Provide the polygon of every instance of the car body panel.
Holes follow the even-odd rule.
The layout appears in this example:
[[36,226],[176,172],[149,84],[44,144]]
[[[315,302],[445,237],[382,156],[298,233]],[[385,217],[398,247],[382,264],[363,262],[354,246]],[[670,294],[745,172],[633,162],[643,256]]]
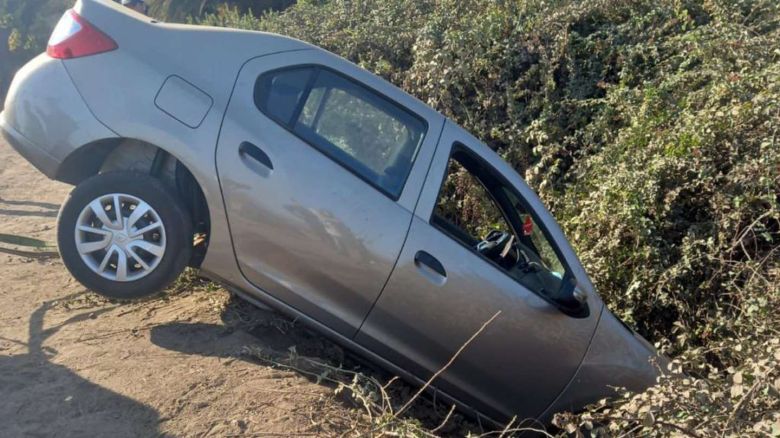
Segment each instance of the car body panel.
[[[423,113],[429,127],[398,203],[377,190],[261,112],[254,102],[255,83],[261,74],[293,65],[320,65],[349,76],[383,93],[393,92],[389,85],[353,65],[323,51],[299,51],[292,57],[285,53],[269,55],[251,60],[244,65],[237,81],[222,128],[217,149],[217,165],[240,269],[250,281],[299,310],[351,337],[355,333],[389,277],[402,246],[430,159],[436,146],[444,118],[413,99],[402,99],[404,104],[415,107],[415,113]],[[241,152],[239,145],[248,141],[266,154],[272,169],[264,166]]]
[[193,129],[198,128],[202,123],[211,108],[213,104],[213,99],[206,93],[179,76],[172,75],[167,78],[162,87],[158,92],[155,98],[155,105],[162,111],[186,126]]
[[[99,55],[63,61],[76,86],[96,118],[122,137],[143,141],[163,148],[180,161],[190,170],[203,191],[209,206],[211,231],[208,251],[201,265],[202,269],[219,274],[228,281],[238,281],[241,275],[236,263],[220,189],[214,157],[220,126],[236,79],[242,65],[251,58],[271,53],[309,49],[314,47],[293,39],[264,33],[159,23],[110,1],[94,0],[80,0],[73,9],[99,29],[106,30],[121,49]],[[176,75],[201,90],[213,99],[213,104],[197,129],[186,126],[156,106],[155,99],[163,84],[172,75]]]
[[44,54],[35,58],[17,72],[8,93],[2,122],[11,144],[23,144],[29,147],[17,147],[32,157],[31,161],[47,176],[54,177],[59,164],[76,148],[95,139],[116,137],[115,133],[95,119],[71,81],[62,61],[51,58]]
[[[556,221],[518,174],[491,149],[418,100],[347,61],[309,44],[273,34],[157,23],[109,0],[78,0],[74,10],[115,39],[120,49],[99,55],[61,61],[42,55],[17,73],[0,117],[0,131],[24,156],[47,175],[56,179],[61,163],[85,146],[107,139],[133,139],[163,148],[190,170],[205,195],[210,214],[210,237],[201,272],[242,294],[310,324],[330,338],[419,385],[442,366],[485,321],[500,310],[500,316],[484,330],[432,387],[444,399],[472,408],[498,423],[515,414],[547,417],[558,409],[576,408],[612,393],[609,385],[640,389],[652,382],[659,370],[647,365],[654,349],[609,314]],[[257,111],[248,96],[237,94],[248,89],[260,71],[293,64],[319,64],[338,70],[404,106],[428,122],[426,138],[398,201],[387,197],[314,150]],[[516,282],[433,229],[429,223],[454,141],[465,144],[505,178],[535,212],[558,247],[580,292],[586,296],[590,315],[580,319],[567,316],[545,299],[521,288]],[[417,247],[436,253],[449,272],[445,282],[420,272],[413,260]],[[276,167],[270,171],[241,161],[235,147],[249,139],[261,145]],[[168,89],[163,85],[174,76],[178,86]]]
[[[421,376],[428,377],[444,366],[457,350],[497,312],[502,312],[464,351],[457,361],[439,377],[438,387],[479,407],[481,411],[497,417],[536,417],[557,397],[577,370],[596,326],[602,303],[593,295],[589,304],[592,308],[588,318],[576,318],[566,315],[548,301],[528,290],[498,268],[438,229],[429,222],[437,197],[425,196],[420,201],[400,258],[387,286],[356,337],[357,342]],[[485,160],[499,164],[500,160],[494,152],[449,121],[445,127],[425,185],[424,193],[438,193],[444,178],[452,147],[458,142]],[[445,278],[434,278],[414,259],[419,251],[425,251],[440,261],[447,274]],[[504,169],[506,178],[515,173],[512,169]],[[545,225],[553,223],[547,218]]]
[[617,388],[623,388],[637,392],[655,384],[658,376],[664,373],[668,362],[666,358],[657,354],[652,345],[628,328],[615,316],[605,309],[602,313],[599,323],[586,355],[574,377],[554,403],[539,418],[549,420],[556,412],[577,411],[587,404],[617,394]]
[[[403,379],[413,385],[420,386],[424,385],[426,381],[395,363],[339,333],[329,326],[322,323],[299,311],[256,286],[244,278],[238,280],[234,283],[228,283],[225,279],[209,272],[208,277],[215,281],[225,284],[237,295],[261,307],[269,307],[315,330],[332,341],[389,372],[393,375]],[[466,402],[455,397],[433,385],[428,385],[427,393],[434,394],[438,401],[448,406],[453,405],[467,413],[496,426],[501,426],[505,425],[505,419],[498,417],[491,417]]]
[[33,143],[6,121],[6,116],[5,112],[0,112],[0,136],[4,139],[21,155],[32,164],[41,172],[50,178],[54,178],[61,162],[54,158],[44,149]]

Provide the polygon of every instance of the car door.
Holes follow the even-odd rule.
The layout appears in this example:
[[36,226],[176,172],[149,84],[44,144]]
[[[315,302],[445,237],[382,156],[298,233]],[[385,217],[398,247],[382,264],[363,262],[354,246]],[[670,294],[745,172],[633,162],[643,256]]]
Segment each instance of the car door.
[[226,114],[218,142],[216,161],[237,261],[242,274],[260,289],[344,335],[352,337],[388,279],[410,225],[412,213],[443,124],[443,118],[419,102],[376,77],[339,58],[315,49],[259,57],[246,63],[239,74]]
[[[423,379],[427,379],[446,364],[473,334],[480,333],[433,384],[438,389],[494,418],[530,418],[540,415],[561,392],[573,376],[587,349],[603,305],[562,234],[539,200],[514,171],[493,152],[454,124],[447,122],[398,263],[384,291],[356,337],[356,341]],[[519,243],[508,246],[518,254],[508,264],[499,256],[507,250],[504,245],[491,260],[478,251],[480,237],[500,229]],[[587,296],[587,304],[575,312],[555,302],[557,294],[575,288]],[[527,253],[521,264],[528,272],[514,269],[521,265],[519,248]],[[480,327],[498,313],[497,317],[480,332]],[[490,192],[482,184],[486,182],[492,187]],[[469,223],[474,216],[483,220]]]

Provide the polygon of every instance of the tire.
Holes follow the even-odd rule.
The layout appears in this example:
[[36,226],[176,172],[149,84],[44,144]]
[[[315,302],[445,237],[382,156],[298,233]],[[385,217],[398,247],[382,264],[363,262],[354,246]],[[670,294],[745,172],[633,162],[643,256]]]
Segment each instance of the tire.
[[[58,244],[61,258],[73,277],[90,290],[111,299],[128,300],[152,296],[162,291],[182,273],[192,255],[192,220],[172,189],[156,178],[144,173],[122,171],[96,175],[84,181],[73,190],[60,210],[57,223]],[[119,206],[121,221],[117,219],[115,204]]]

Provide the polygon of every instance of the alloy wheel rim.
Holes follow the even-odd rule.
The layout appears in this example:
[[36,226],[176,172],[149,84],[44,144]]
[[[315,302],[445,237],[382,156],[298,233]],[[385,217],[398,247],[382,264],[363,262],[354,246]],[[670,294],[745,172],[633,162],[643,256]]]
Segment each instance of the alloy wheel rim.
[[98,196],[84,207],[78,217],[75,227],[75,238],[76,248],[82,260],[94,273],[108,280],[119,282],[129,282],[138,280],[152,273],[162,260],[166,249],[165,226],[159,214],[148,203],[137,197],[120,192]]

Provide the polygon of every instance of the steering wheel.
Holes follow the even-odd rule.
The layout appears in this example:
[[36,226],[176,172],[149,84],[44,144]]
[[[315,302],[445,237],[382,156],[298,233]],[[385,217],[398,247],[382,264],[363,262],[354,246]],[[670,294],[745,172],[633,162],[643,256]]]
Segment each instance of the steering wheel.
[[507,242],[510,238],[512,234],[498,230],[493,230],[486,236],[484,240],[477,244],[476,250],[487,257],[492,259],[502,251]]

